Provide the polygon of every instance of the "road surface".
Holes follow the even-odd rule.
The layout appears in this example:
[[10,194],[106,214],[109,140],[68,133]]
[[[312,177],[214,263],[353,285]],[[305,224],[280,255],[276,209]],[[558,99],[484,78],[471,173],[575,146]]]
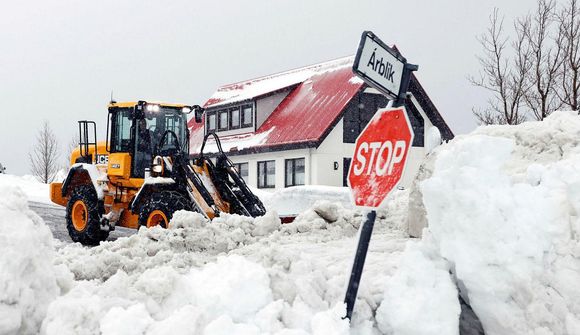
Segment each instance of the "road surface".
[[[66,227],[65,212],[65,208],[60,206],[45,203],[35,202],[29,202],[30,209],[37,213],[42,218],[52,231],[54,238],[58,239],[64,242],[73,243],[69,236]],[[111,232],[107,240],[114,240],[120,237],[127,236],[134,234],[136,230],[119,227],[117,227],[115,231]]]

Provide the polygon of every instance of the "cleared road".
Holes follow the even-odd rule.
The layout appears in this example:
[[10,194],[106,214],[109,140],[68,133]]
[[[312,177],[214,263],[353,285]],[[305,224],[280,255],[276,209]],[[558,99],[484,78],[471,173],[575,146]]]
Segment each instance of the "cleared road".
[[[65,208],[60,206],[50,204],[35,202],[29,202],[30,209],[37,213],[44,220],[51,230],[54,237],[64,242],[73,243],[69,236],[66,227],[65,212]],[[114,240],[120,237],[127,236],[134,234],[136,231],[132,229],[117,227],[115,231],[111,232],[107,240]]]

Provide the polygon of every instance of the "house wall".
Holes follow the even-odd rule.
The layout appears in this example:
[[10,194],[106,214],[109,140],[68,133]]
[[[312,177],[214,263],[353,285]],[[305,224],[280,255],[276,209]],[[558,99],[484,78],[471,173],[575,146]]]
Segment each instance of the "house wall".
[[[243,155],[229,155],[230,159],[235,163],[248,163],[248,184],[253,187],[257,187],[257,161],[276,160],[276,170],[275,174],[276,184],[275,189],[263,189],[269,191],[285,188],[285,159],[300,158],[305,158],[305,183],[315,185],[343,186],[344,158],[352,158],[356,144],[343,142],[343,121],[341,118],[318,148],[312,148]],[[406,188],[410,187],[426,153],[424,147],[414,147],[410,149],[407,161],[407,168],[399,185]],[[424,132],[425,138],[432,124],[416,101],[413,101],[424,120]],[[335,161],[338,165],[335,170]]]
[[271,114],[274,110],[290,92],[292,90],[286,90],[257,100],[256,105],[256,129],[260,129],[259,128]]
[[264,153],[243,155],[230,155],[228,156],[233,163],[248,163],[248,180],[246,181],[248,185],[257,188],[257,177],[258,171],[257,166],[259,161],[275,160],[275,188],[271,189],[265,188],[266,191],[273,191],[276,189],[281,189],[285,187],[285,159],[300,158],[305,158],[305,180],[306,184],[310,184],[309,176],[311,175],[311,162],[310,149],[298,149],[296,150],[281,151]]

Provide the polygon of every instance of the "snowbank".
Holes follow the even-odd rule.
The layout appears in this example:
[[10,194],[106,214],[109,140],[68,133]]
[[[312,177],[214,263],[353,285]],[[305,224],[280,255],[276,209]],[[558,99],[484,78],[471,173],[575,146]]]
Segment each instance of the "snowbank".
[[[49,229],[37,215],[28,209],[27,199],[24,193],[18,188],[6,185],[13,181],[13,176],[1,175],[0,176],[0,314],[0,334],[30,334],[37,333],[44,318],[49,303],[70,286],[73,276],[63,267],[53,267],[52,263],[55,255],[52,242],[52,235]],[[16,177],[21,180],[25,179]]]
[[[270,212],[264,217],[255,219],[233,215],[227,215],[209,222],[199,214],[183,211],[175,213],[169,229],[154,228],[141,230],[135,235],[88,248],[73,244],[59,248],[56,263],[67,266],[75,276],[76,284],[70,292],[57,298],[50,306],[42,328],[49,334],[115,332],[157,334],[170,333],[246,334],[348,334],[351,328],[346,320],[342,320],[345,310],[342,301],[354,250],[356,233],[363,213],[343,208],[340,204],[321,201],[303,213],[292,224],[282,225],[275,212]],[[375,237],[367,261],[365,285],[361,286],[356,317],[353,324],[356,333],[367,334],[376,328],[373,313],[382,297],[382,285],[387,275],[393,272],[406,240],[402,231],[392,228],[402,226],[387,219],[386,211],[390,210],[394,218],[402,218],[407,208],[397,203],[380,215]],[[404,193],[393,202],[405,201]],[[126,330],[128,324],[135,325]]]
[[0,174],[0,186],[11,187],[17,187],[23,191],[28,200],[37,202],[46,203],[51,203],[49,195],[49,185],[39,182],[35,177],[30,175],[20,176],[13,175],[7,174]]
[[[577,334],[580,323],[580,291],[576,288],[580,280],[580,119],[576,112],[556,112],[542,122],[531,122],[516,126],[481,127],[472,134],[460,137],[434,151],[432,169],[426,164],[425,180],[418,182],[420,192],[411,192],[411,201],[424,206],[428,223],[428,238],[422,241],[423,248],[435,251],[441,258],[432,260],[432,267],[412,247],[404,256],[407,261],[389,282],[387,287],[397,287],[398,293],[394,299],[389,294],[385,295],[382,329],[396,329],[398,324],[393,317],[400,315],[390,307],[389,299],[401,302],[400,295],[413,300],[414,292],[433,287],[432,281],[401,280],[405,278],[416,278],[409,269],[429,269],[446,260],[463,297],[471,306],[481,321],[486,334]],[[444,297],[431,295],[432,300],[444,307],[457,300],[449,294]],[[418,320],[423,316],[421,309],[416,309],[414,315]],[[418,325],[416,333],[434,333],[430,331],[421,331]]]
[[350,190],[346,187],[318,186],[309,185],[307,186],[299,186],[282,189],[272,193],[266,194],[267,192],[260,191],[258,195],[268,210],[275,210],[281,215],[297,215],[312,207],[318,201],[323,200],[341,204],[343,207],[352,208],[350,197]]

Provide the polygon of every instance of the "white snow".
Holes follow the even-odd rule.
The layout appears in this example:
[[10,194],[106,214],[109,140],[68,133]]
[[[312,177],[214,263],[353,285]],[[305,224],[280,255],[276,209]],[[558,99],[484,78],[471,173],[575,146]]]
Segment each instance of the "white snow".
[[51,232],[39,217],[28,208],[26,195],[18,188],[4,185],[11,176],[5,175],[0,175],[2,182],[0,186],[0,334],[32,334],[38,331],[45,316],[48,305],[71,284],[72,277],[64,266],[54,267],[52,263],[55,256]]
[[0,174],[0,187],[4,186],[8,187],[12,187],[16,185],[22,190],[24,195],[28,200],[37,202],[46,203],[51,203],[49,193],[49,185],[39,182],[35,177],[30,175],[20,176],[13,175],[7,174]]
[[350,197],[350,190],[345,187],[321,186],[307,185],[309,186],[299,186],[282,189],[272,193],[262,192],[258,194],[267,209],[271,210],[275,210],[281,215],[296,215],[301,213],[313,206],[317,201],[326,200],[335,203],[339,203],[344,207],[352,207]]
[[[220,142],[222,146],[222,150],[225,152],[235,151],[258,146],[266,143],[270,134],[277,128],[273,127],[267,131],[256,133],[234,135]],[[204,148],[204,153],[214,153],[219,152],[214,138],[209,137]],[[190,142],[191,147],[190,152],[200,152],[202,144],[201,140],[200,141]]]
[[[458,294],[469,303],[481,321],[486,334],[578,334],[580,327],[580,196],[580,119],[576,113],[556,112],[544,121],[514,126],[484,127],[433,149],[416,183],[418,189],[397,191],[390,195],[384,207],[379,209],[352,322],[342,319],[344,294],[363,213],[351,207],[347,188],[293,188],[265,197],[267,215],[256,219],[227,214],[210,222],[201,215],[183,211],[174,214],[169,230],[155,227],[90,248],[75,244],[53,243],[47,226],[27,208],[24,192],[10,185],[22,179],[0,179],[0,333],[87,334],[382,334],[458,334],[460,308]],[[428,223],[421,240],[408,240],[405,227],[410,201]],[[300,213],[292,224],[281,225],[277,211]]]
[[[341,68],[352,66],[354,56],[349,56],[323,63],[305,67],[270,75],[243,82],[223,86],[218,89],[209,99],[211,107],[219,106],[246,100],[281,89],[295,85],[305,81],[313,75],[334,71]],[[350,83],[359,84],[356,81]]]
[[[412,192],[413,197],[421,194],[429,226],[422,243],[424,248],[440,255],[439,259],[430,258],[435,265],[446,259],[464,299],[468,301],[481,321],[486,334],[573,334],[580,317],[580,291],[576,288],[580,278],[580,222],[578,218],[580,199],[580,120],[576,112],[556,112],[542,122],[531,122],[516,126],[483,127],[468,136],[462,136],[434,151],[435,157],[431,176],[420,182],[421,192]],[[409,266],[428,268],[423,258],[405,264],[394,278],[406,277],[405,268]],[[398,290],[411,300],[417,283],[408,282]],[[436,298],[439,305],[446,306],[456,300],[452,296]],[[421,318],[424,314],[418,309],[409,318]],[[425,281],[419,289],[431,289],[433,284]],[[405,260],[416,251],[406,251]],[[384,303],[390,305],[388,293]]]

